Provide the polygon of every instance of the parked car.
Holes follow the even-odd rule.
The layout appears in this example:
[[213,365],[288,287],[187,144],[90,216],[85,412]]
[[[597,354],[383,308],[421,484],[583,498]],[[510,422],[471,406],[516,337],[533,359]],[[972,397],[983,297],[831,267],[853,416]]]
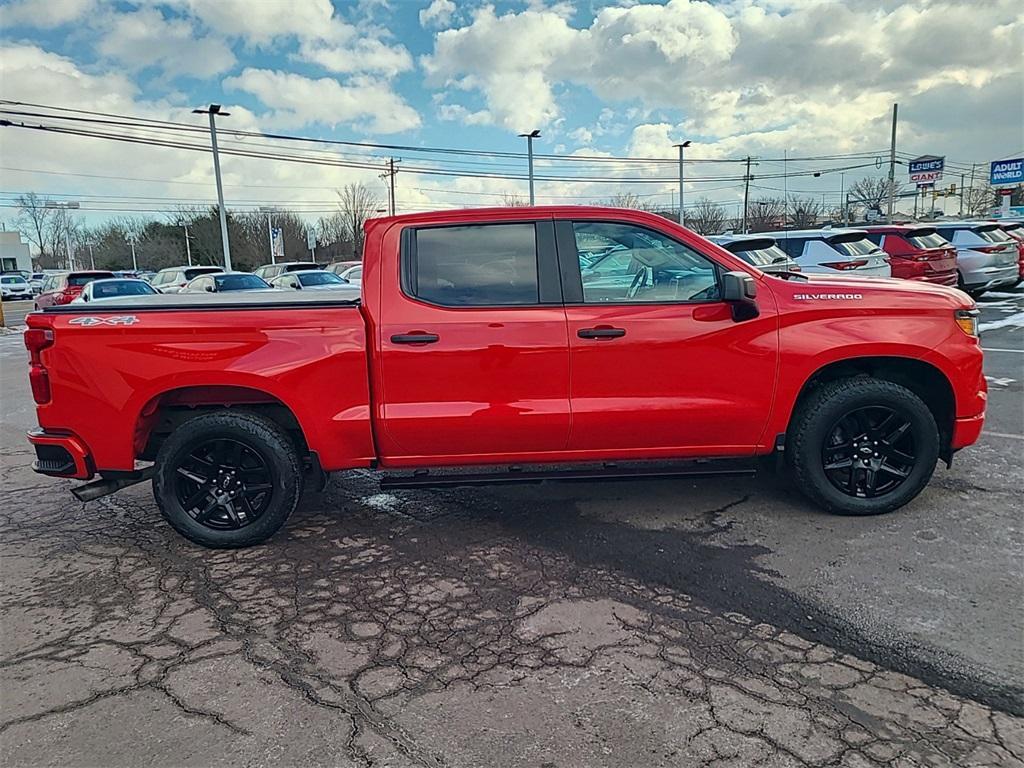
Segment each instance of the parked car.
[[15,274],[7,273],[0,276],[0,296],[4,301],[9,300],[26,300],[34,298],[32,288],[28,280],[20,274]]
[[[298,503],[305,482],[320,484],[326,472],[356,468],[396,470],[382,479],[386,488],[658,473],[666,459],[713,459],[674,467],[674,474],[749,471],[749,460],[778,452],[801,490],[825,511],[858,515],[891,512],[919,495],[941,460],[978,441],[985,419],[986,393],[975,303],[958,291],[928,284],[811,274],[800,280],[774,280],[727,251],[655,214],[635,210],[565,206],[428,212],[368,221],[364,260],[374,266],[375,284],[361,302],[343,293],[225,297],[132,316],[130,303],[111,302],[102,309],[121,323],[84,323],[97,309],[59,306],[28,316],[29,376],[40,428],[29,434],[38,473],[87,480],[102,476],[78,493],[92,498],[152,476],[154,497],[167,522],[186,538],[209,547],[241,547],[264,541],[280,529]],[[589,295],[577,250],[599,239],[630,250],[633,275],[621,277],[618,294]],[[491,464],[491,469],[435,472],[436,468]],[[147,349],[157,339],[164,354],[126,354],[126,350]]]
[[322,269],[322,265],[314,262],[304,261],[296,261],[292,262],[282,262],[264,265],[252,271],[253,273],[265,280],[267,280],[287,272],[303,270],[317,270]]
[[363,267],[361,263],[348,268],[338,275],[355,286],[361,286],[362,275]]
[[153,279],[157,273],[155,271],[147,270],[142,270],[138,272],[137,277],[151,284]]
[[273,278],[268,282],[275,288],[291,290],[312,290],[316,291],[345,289],[352,290],[359,288],[343,278],[332,272],[324,270],[306,270],[286,273]]
[[777,243],[801,268],[802,272],[809,274],[835,274],[852,273],[856,276],[891,277],[891,270],[887,254],[868,238],[864,229],[837,229],[798,230],[760,233],[764,236],[773,237]]
[[95,280],[87,284],[76,298],[72,300],[71,304],[87,303],[134,296],[155,295],[159,293],[148,283],[140,279],[115,277]]
[[181,289],[180,293],[225,293],[247,291],[272,290],[271,286],[264,280],[254,274],[245,272],[220,272],[201,275],[192,280]]
[[1020,277],[1019,254],[1016,241],[1003,231],[998,224],[993,222],[962,221],[958,222],[940,222],[935,225],[938,233],[952,243],[957,249],[958,284],[963,290],[976,297],[993,288],[1014,286]]
[[352,268],[352,267],[361,266],[362,262],[359,260],[344,260],[332,263],[325,269],[340,275],[344,272]]
[[1012,238],[1017,241],[1018,253],[1018,279],[1014,285],[1018,285],[1024,281],[1024,222],[1018,221],[998,221],[999,227],[1008,235]]
[[45,272],[33,272],[28,280],[34,294],[37,294],[41,292],[43,282],[47,276]]
[[89,270],[58,273],[48,275],[44,281],[40,292],[35,298],[34,306],[37,311],[55,305],[62,305],[71,303],[81,292],[86,285],[94,280],[101,279],[114,278],[113,273],[109,271]]
[[879,246],[889,255],[892,277],[915,280],[956,287],[958,281],[956,262],[956,248],[937,232],[934,226],[924,225],[872,225],[863,228],[868,232],[868,239]]
[[739,234],[712,236],[708,239],[735,254],[748,263],[769,274],[782,274],[802,271],[800,266],[784,251],[777,244],[774,238],[754,234],[750,235]]
[[181,266],[165,268],[156,273],[150,282],[153,287],[161,293],[169,294],[178,293],[184,288],[187,283],[199,275],[216,273],[224,271],[221,267],[211,266]]

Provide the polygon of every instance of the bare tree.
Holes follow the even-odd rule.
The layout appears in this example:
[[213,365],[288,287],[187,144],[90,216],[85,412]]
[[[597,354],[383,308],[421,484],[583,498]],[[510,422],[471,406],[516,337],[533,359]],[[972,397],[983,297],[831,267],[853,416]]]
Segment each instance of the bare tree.
[[364,235],[363,228],[365,222],[380,206],[380,200],[362,183],[350,183],[337,192],[339,199],[339,213],[341,217],[341,229],[348,241],[352,243],[352,258],[361,259]]
[[529,203],[527,199],[516,193],[504,192],[502,195],[502,200],[501,205],[505,207],[528,207]]
[[989,183],[982,186],[965,187],[963,191],[963,206],[964,214],[969,217],[989,215],[994,207],[999,206],[999,199],[995,189]]
[[[18,208],[18,213],[14,221],[15,225],[38,250],[40,262],[52,261],[52,246],[50,238],[51,230],[51,220],[57,209],[46,207],[46,200],[33,193],[19,196],[14,200]],[[44,266],[56,266],[52,263]]]
[[617,193],[611,196],[605,204],[611,207],[641,210],[650,210],[649,204],[638,195],[631,192],[626,192],[622,193]]
[[705,197],[701,197],[693,208],[685,213],[685,222],[687,226],[702,235],[720,234],[726,222],[727,216],[725,209],[720,205]]
[[814,197],[799,197],[792,194],[789,198],[788,208],[789,222],[793,228],[800,229],[810,228],[818,223],[822,216],[823,210],[821,203]]
[[784,222],[786,206],[783,197],[765,197],[751,202],[747,209],[747,226],[749,231],[756,232],[780,229],[784,226]]
[[851,209],[850,217],[853,218],[857,210],[865,211],[873,209],[880,210],[886,209],[888,200],[891,192],[893,196],[898,196],[903,186],[902,183],[894,180],[891,184],[887,178],[875,177],[864,177],[851,185],[848,191]]

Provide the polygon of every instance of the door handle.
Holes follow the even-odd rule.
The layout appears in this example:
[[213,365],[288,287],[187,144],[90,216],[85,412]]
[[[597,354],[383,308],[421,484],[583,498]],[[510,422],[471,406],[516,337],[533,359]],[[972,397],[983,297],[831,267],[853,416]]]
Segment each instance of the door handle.
[[391,336],[391,342],[397,344],[424,344],[439,342],[439,335],[420,332],[406,334],[397,334]]
[[626,333],[625,329],[608,327],[600,327],[596,328],[587,328],[578,330],[577,335],[581,338],[616,338],[624,336]]

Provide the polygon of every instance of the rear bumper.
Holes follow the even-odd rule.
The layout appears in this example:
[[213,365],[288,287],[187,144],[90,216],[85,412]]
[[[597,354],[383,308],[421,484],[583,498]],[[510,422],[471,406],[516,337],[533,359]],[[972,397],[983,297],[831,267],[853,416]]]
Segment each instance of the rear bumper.
[[947,272],[922,275],[912,277],[908,279],[939,285],[956,287],[958,283],[958,276],[956,270],[951,270]]
[[27,438],[36,451],[36,459],[32,464],[32,468],[35,472],[49,476],[88,480],[96,473],[87,448],[81,440],[73,435],[48,433],[41,429],[35,429],[27,432]]
[[964,272],[963,276],[965,287],[970,290],[980,290],[998,287],[1015,283],[1019,277],[1019,267],[1015,264],[1005,266],[987,267],[969,272]]

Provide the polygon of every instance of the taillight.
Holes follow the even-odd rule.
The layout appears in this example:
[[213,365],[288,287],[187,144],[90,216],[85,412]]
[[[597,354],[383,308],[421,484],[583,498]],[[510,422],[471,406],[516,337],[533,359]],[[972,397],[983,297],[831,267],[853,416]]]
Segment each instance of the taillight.
[[48,373],[41,360],[41,352],[54,344],[54,333],[53,329],[29,328],[24,333],[24,343],[30,354],[30,368],[29,375],[30,385],[34,400],[38,404],[44,404],[50,401],[51,395]]
[[60,305],[68,304],[75,298],[75,294],[69,291],[63,291],[55,295],[54,302],[55,304]]
[[854,270],[867,265],[869,261],[865,260],[856,260],[852,261],[837,262],[827,263],[823,263],[822,266],[828,267],[834,269],[843,271]]
[[999,245],[992,245],[990,246],[975,246],[970,249],[972,250],[984,253],[1000,253],[1005,250],[1005,246]]

